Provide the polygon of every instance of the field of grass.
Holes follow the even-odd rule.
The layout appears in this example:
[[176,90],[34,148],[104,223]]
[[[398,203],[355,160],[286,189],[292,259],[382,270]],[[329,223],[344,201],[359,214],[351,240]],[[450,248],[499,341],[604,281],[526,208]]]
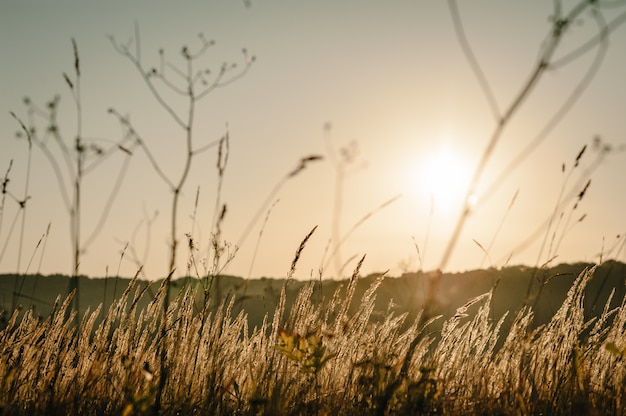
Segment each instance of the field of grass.
[[[328,260],[335,260],[335,276],[343,276],[342,243],[373,214],[395,201],[396,196],[365,215],[345,234],[340,234],[345,173],[358,152],[355,147],[335,148],[330,139],[330,122],[325,125],[326,154],[308,154],[276,184],[247,225],[235,247],[221,240],[227,206],[221,193],[230,150],[228,129],[215,142],[197,143],[205,136],[198,120],[205,117],[197,105],[214,90],[244,78],[257,58],[243,49],[239,65],[225,63],[212,73],[201,59],[214,44],[200,34],[197,50],[183,46],[176,65],[159,49],[160,70],[143,65],[139,25],[135,23],[134,34],[126,44],[110,37],[112,48],[133,66],[140,80],[177,129],[183,156],[178,173],[163,168],[173,159],[169,153],[155,158],[154,144],[124,109],[110,108],[107,112],[121,125],[122,137],[103,147],[83,132],[80,53],[77,40],[71,39],[74,72],[62,73],[75,107],[76,132],[68,133],[59,122],[60,95],[40,106],[25,97],[23,114],[10,113],[19,127],[16,136],[28,145],[23,198],[11,187],[13,159],[1,179],[0,227],[10,204],[17,213],[2,237],[1,262],[7,245],[17,246],[17,274],[0,281],[0,415],[521,415],[626,415],[626,301],[623,263],[616,279],[608,280],[616,260],[602,261],[625,247],[623,234],[599,264],[563,273],[540,268],[553,262],[564,236],[587,216],[576,211],[591,182],[591,175],[608,154],[626,151],[626,146],[613,146],[596,135],[590,147],[596,157],[583,169],[578,167],[588,145],[584,145],[568,168],[561,163],[562,185],[553,211],[534,239],[543,237],[535,271],[525,279],[501,279],[504,270],[492,268],[488,284],[470,271],[461,284],[440,273],[415,273],[413,281],[423,284],[418,294],[409,276],[385,287],[385,275],[360,277],[361,260],[348,281],[295,282],[292,278],[300,254],[314,227],[300,245],[286,279],[279,284],[264,279],[259,283],[220,275],[266,212],[256,243],[257,249],[280,188],[312,163],[329,158],[335,171],[332,228]],[[550,133],[591,81],[604,58],[609,34],[626,21],[623,14],[605,20],[600,2],[578,1],[565,12],[558,0],[536,63],[507,106],[498,106],[466,37],[456,2],[448,1],[456,36],[495,118],[489,140],[470,179],[453,232],[437,268],[444,271],[471,213],[479,209],[472,202],[505,129],[547,71],[564,67],[592,48],[598,51],[590,67],[540,133],[500,172],[481,198],[485,200]],[[156,284],[138,280],[106,279],[100,292],[96,280],[80,277],[82,260],[90,244],[101,232],[124,180],[132,154],[144,154],[155,177],[169,192],[168,278]],[[27,224],[26,215],[33,148],[41,150],[52,166],[67,213],[72,256],[71,295],[53,301],[38,294],[51,288],[63,276],[27,280],[20,274]],[[217,150],[215,208],[209,228],[208,262],[195,258],[199,188],[197,188],[190,233],[182,233],[183,193],[189,193],[191,167],[202,163],[198,156],[214,146]],[[116,154],[119,173],[102,175],[113,184],[109,195],[103,193],[94,224],[84,224],[86,175]],[[588,12],[599,29],[586,42],[560,53],[563,36]],[[180,265],[183,242],[187,242],[187,273],[196,276],[172,282],[171,276]],[[44,258],[50,223],[25,268]],[[148,253],[153,217],[143,214]],[[496,238],[517,195],[517,191],[492,239]],[[119,259],[136,250],[126,242]],[[426,220],[426,246],[433,216]],[[247,302],[254,298],[263,299],[262,307]],[[421,271],[423,254],[415,243]],[[559,285],[558,297],[546,292]],[[474,240],[489,259],[490,251]],[[131,254],[139,268],[140,256]],[[13,233],[19,218],[21,231]],[[168,99],[172,93],[183,101]]]
[[[258,328],[248,328],[248,318],[243,312],[232,317],[233,301],[226,301],[218,308],[198,305],[191,287],[172,300],[164,314],[165,284],[145,309],[138,308],[138,300],[147,293],[133,282],[108,311],[98,310],[85,314],[77,328],[74,324],[68,299],[58,301],[51,315],[42,321],[29,312],[19,319],[16,312],[0,335],[0,414],[213,414],[217,415],[384,414],[581,414],[624,415],[626,372],[626,306],[623,301],[615,308],[606,307],[595,320],[585,321],[583,304],[585,289],[596,271],[590,267],[576,279],[562,304],[548,323],[534,328],[532,308],[520,309],[507,332],[500,330],[505,317],[493,317],[490,312],[493,290],[473,299],[444,321],[441,331],[432,331],[432,318],[421,313],[406,323],[407,314],[396,315],[391,307],[385,316],[371,319],[378,287],[385,277],[377,278],[360,299],[355,297],[358,269],[345,288],[323,303],[313,296],[314,283],[302,287],[288,312],[285,307],[288,282],[284,284],[277,309]],[[93,324],[100,313],[105,317],[98,325]]]

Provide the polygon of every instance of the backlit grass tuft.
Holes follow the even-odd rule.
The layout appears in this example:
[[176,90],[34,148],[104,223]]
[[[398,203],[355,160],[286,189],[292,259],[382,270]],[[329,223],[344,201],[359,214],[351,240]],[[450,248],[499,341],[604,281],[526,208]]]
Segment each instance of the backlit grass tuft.
[[[357,274],[327,302],[312,299],[314,284],[303,287],[288,314],[285,310],[286,285],[273,317],[267,317],[259,328],[249,329],[245,313],[232,314],[234,301],[224,301],[218,309],[195,307],[193,289],[180,292],[163,315],[164,285],[146,309],[138,310],[137,303],[144,293],[133,280],[121,298],[107,311],[98,310],[85,314],[78,327],[68,312],[72,299],[58,300],[51,315],[42,322],[27,311],[19,321],[17,310],[0,333],[0,408],[2,414],[121,414],[126,415],[154,413],[159,383],[164,382],[159,404],[160,414],[267,415],[334,414],[406,415],[411,414],[557,414],[624,415],[626,372],[626,307],[623,301],[616,309],[605,308],[598,318],[586,323],[583,312],[583,293],[595,270],[589,269],[580,274],[551,322],[532,330],[533,310],[527,307],[517,313],[507,334],[500,331],[504,316],[494,321],[490,315],[491,291],[475,298],[458,309],[455,315],[446,320],[440,333],[429,333],[429,321],[421,314],[408,323],[406,314],[396,315],[390,309],[386,316],[371,319],[377,289],[384,277],[377,279],[360,299],[354,299]],[[359,304],[354,313],[348,313],[352,302]],[[160,350],[165,350],[165,365],[161,365]],[[97,315],[104,314],[104,319],[95,327]],[[166,330],[160,331],[163,318]]]

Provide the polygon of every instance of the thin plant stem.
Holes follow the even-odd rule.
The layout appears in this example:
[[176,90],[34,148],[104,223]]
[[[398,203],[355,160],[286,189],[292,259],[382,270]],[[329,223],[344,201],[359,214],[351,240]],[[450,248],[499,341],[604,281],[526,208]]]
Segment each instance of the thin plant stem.
[[560,2],[555,3],[554,21],[539,60],[527,80],[506,110],[502,114],[473,173],[470,183],[463,199],[463,205],[450,238],[447,244],[439,264],[439,270],[445,270],[472,209],[471,201],[476,192],[483,173],[489,160],[504,131],[511,119],[531,93],[538,83],[542,76],[548,68],[564,34],[570,26],[589,6],[589,2],[583,1],[575,5],[566,16],[562,17],[560,11]]

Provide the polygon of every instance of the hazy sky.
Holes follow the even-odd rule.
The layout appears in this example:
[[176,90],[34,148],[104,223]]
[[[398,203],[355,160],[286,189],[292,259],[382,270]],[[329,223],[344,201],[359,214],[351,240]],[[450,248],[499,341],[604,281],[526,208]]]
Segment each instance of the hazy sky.
[[[158,103],[130,61],[115,51],[107,35],[124,44],[132,40],[138,22],[144,68],[159,67],[159,48],[169,64],[184,69],[180,51],[185,44],[193,53],[201,44],[199,33],[217,42],[195,65],[213,70],[206,78],[210,83],[224,61],[243,64],[242,47],[257,58],[246,75],[230,85],[215,90],[196,105],[193,131],[196,150],[229,132],[230,144],[219,203],[228,205],[221,236],[233,245],[243,242],[225,273],[247,276],[284,276],[303,237],[318,225],[300,258],[297,277],[336,276],[338,263],[348,275],[363,254],[368,254],[361,273],[391,270],[391,274],[438,267],[461,207],[462,197],[497,122],[455,35],[450,12],[445,1],[295,1],[251,0],[249,7],[242,1],[109,1],[105,2],[0,0],[0,177],[4,176],[13,159],[0,225],[0,272],[72,273],[68,215],[53,168],[39,148],[33,147],[22,252],[19,256],[21,219],[16,201],[24,198],[28,156],[27,140],[14,138],[19,126],[9,111],[28,121],[24,96],[43,109],[55,94],[61,95],[58,126],[69,147],[76,134],[76,110],[62,73],[75,80],[71,38],[75,38],[80,56],[83,137],[105,148],[117,143],[125,134],[108,107],[128,117],[164,173],[173,182],[180,180],[185,156],[185,133]],[[626,27],[611,31],[606,55],[591,84],[563,119],[485,202],[482,193],[546,126],[592,65],[597,48],[573,62],[548,70],[504,131],[480,183],[475,207],[446,269],[461,270],[509,264],[540,264],[557,254],[554,262],[597,261],[599,253],[625,260],[626,204],[626,153],[619,150],[626,142]],[[92,276],[133,275],[141,263],[148,278],[167,274],[172,193],[140,148],[135,148],[107,221],[81,258],[80,272]],[[501,114],[510,106],[536,65],[551,25],[552,1],[466,1],[459,6],[467,37],[495,95]],[[189,249],[184,234],[191,233],[198,248],[194,258],[207,261],[217,194],[217,146],[196,156],[179,203],[177,276],[186,274]],[[119,149],[83,178],[81,240],[88,240],[128,155]],[[559,45],[555,57],[565,56],[599,30],[589,11],[577,20]],[[183,119],[188,114],[185,98],[164,91],[164,98]],[[593,182],[577,208],[572,211],[575,198],[555,211],[558,201],[579,193],[590,176]],[[333,223],[341,238],[370,213],[374,213],[349,235],[334,258]],[[311,154],[325,157],[285,180],[302,158]],[[602,9],[606,22],[624,17],[625,6]],[[594,136],[613,147],[603,158],[592,145]],[[547,229],[541,225],[554,213],[555,219],[542,253],[540,247]],[[47,143],[67,172],[53,138]],[[590,145],[575,169],[574,160],[585,143]],[[180,82],[172,66],[165,66],[169,80]],[[45,118],[34,118],[41,133],[47,128]],[[197,188],[199,193],[195,224],[192,219]],[[36,245],[51,223],[50,234],[36,249]],[[378,211],[380,205],[400,194],[400,198]],[[120,253],[127,242],[128,247],[120,266]],[[569,11],[574,3],[563,2],[563,11]],[[257,217],[244,241],[244,230]],[[351,159],[336,169],[347,153]],[[537,238],[524,242],[538,230]]]

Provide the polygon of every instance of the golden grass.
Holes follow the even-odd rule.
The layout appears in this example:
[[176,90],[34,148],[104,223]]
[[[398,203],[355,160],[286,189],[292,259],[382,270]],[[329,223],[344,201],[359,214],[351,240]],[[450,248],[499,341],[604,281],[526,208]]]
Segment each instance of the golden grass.
[[[587,414],[624,415],[626,372],[624,349],[626,345],[626,304],[610,311],[607,306],[598,319],[585,323],[583,313],[583,293],[595,269],[582,272],[550,322],[531,331],[533,312],[529,307],[518,312],[507,335],[499,333],[504,317],[495,322],[490,318],[491,291],[468,302],[444,323],[441,334],[428,334],[428,324],[420,315],[410,324],[406,314],[397,316],[390,311],[383,319],[371,319],[377,289],[384,277],[377,279],[361,299],[353,299],[358,269],[343,291],[338,290],[328,302],[313,302],[313,283],[302,288],[288,314],[285,310],[287,281],[273,317],[268,317],[260,328],[249,330],[245,314],[232,315],[233,301],[224,301],[218,309],[195,309],[193,289],[189,288],[172,301],[163,315],[164,284],[146,310],[137,310],[137,300],[145,294],[132,282],[120,299],[107,311],[96,310],[85,315],[77,328],[69,311],[71,300],[58,301],[51,316],[41,322],[28,311],[19,322],[15,312],[0,335],[0,414],[146,414],[154,411],[160,378],[164,376],[160,414],[269,415],[330,414]],[[359,301],[357,311],[349,313],[351,303]],[[97,327],[93,324],[100,313],[105,317]],[[165,351],[165,365],[161,367],[160,350]],[[500,346],[495,346],[499,337],[505,337]],[[164,316],[166,331],[160,331]]]

